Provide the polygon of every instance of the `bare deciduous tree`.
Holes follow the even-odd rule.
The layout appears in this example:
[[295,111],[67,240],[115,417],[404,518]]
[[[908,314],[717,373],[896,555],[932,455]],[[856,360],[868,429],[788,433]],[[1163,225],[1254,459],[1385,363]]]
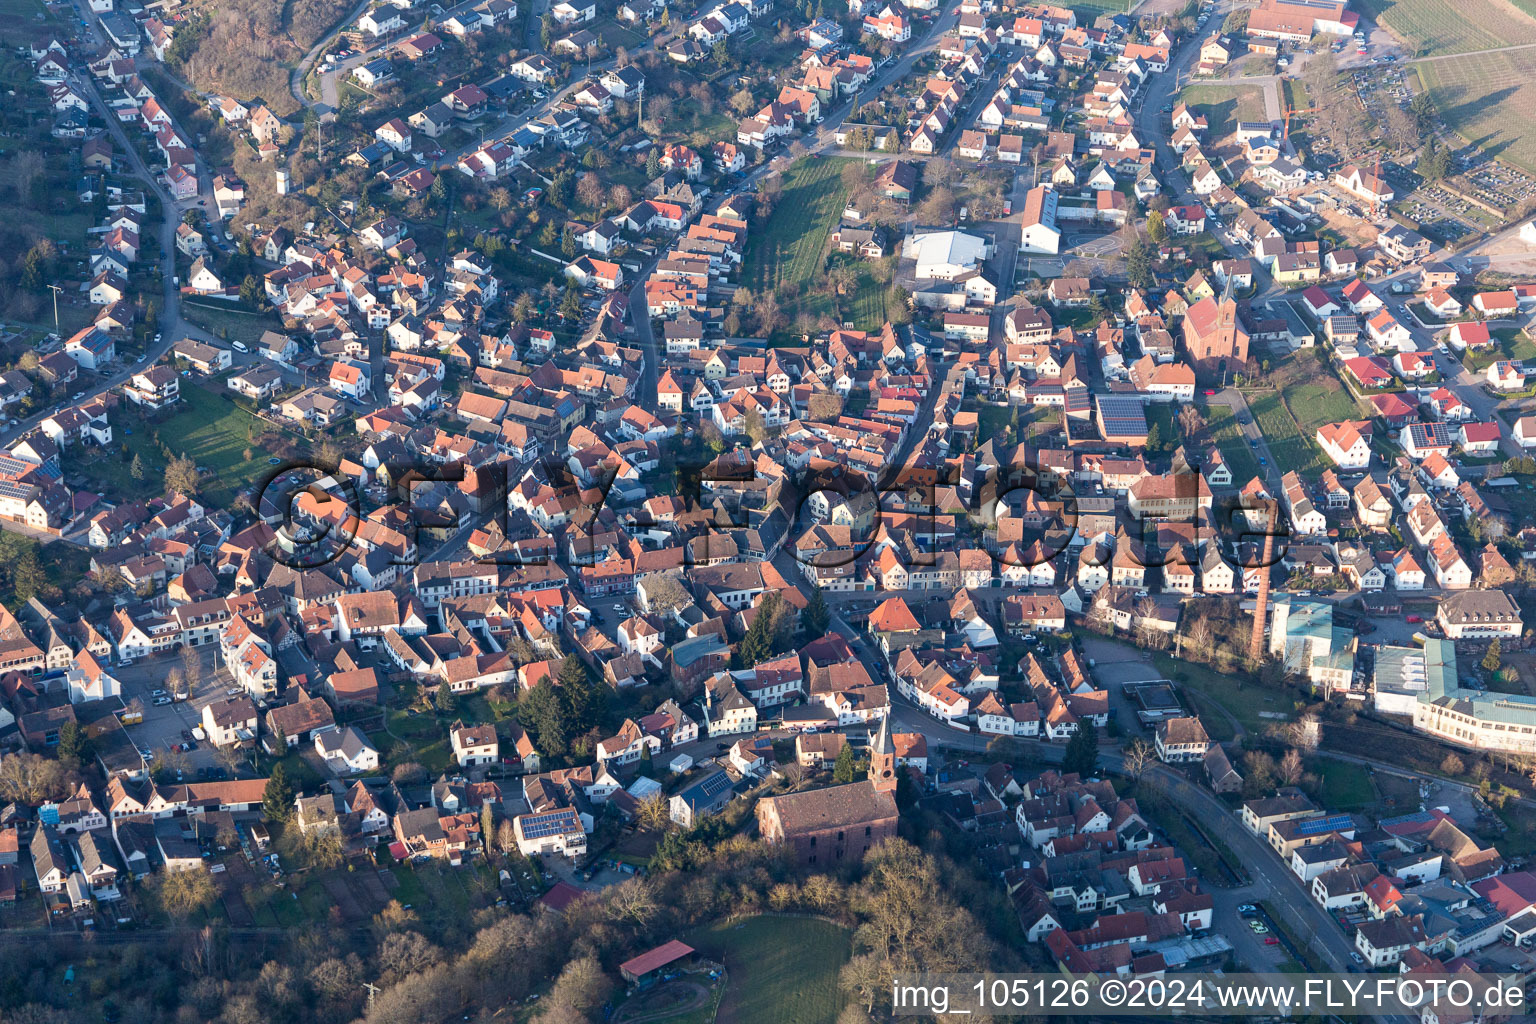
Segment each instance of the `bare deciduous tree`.
[[1124,769],[1127,775],[1134,780],[1139,780],[1152,765],[1155,759],[1155,748],[1143,739],[1137,738],[1125,747],[1123,758]]
[[1310,752],[1317,750],[1321,743],[1322,729],[1320,720],[1315,714],[1309,713],[1301,716],[1287,728],[1287,733],[1292,744],[1303,751]]
[[1294,748],[1289,748],[1278,763],[1277,773],[1280,781],[1284,786],[1293,786],[1300,782],[1304,774],[1304,766],[1300,753]]

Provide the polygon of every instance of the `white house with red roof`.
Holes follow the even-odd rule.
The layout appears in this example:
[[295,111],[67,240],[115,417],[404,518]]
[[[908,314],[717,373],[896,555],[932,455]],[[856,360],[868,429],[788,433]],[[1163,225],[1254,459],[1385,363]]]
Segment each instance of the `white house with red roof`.
[[350,360],[339,360],[332,363],[328,377],[328,386],[333,390],[353,398],[359,398],[368,392],[371,386],[369,368],[366,364]]
[[583,255],[565,268],[566,276],[582,287],[611,292],[617,290],[622,284],[624,279],[621,267],[616,263],[597,259]]
[[1206,213],[1204,207],[1198,204],[1169,207],[1165,216],[1165,224],[1170,233],[1181,235],[1198,235],[1205,230]]
[[1316,432],[1317,443],[1339,468],[1349,470],[1360,470],[1369,467],[1371,456],[1369,421],[1344,421],[1320,426]]
[[1359,357],[1345,361],[1343,365],[1346,372],[1365,388],[1381,388],[1390,386],[1393,382],[1394,377],[1388,364],[1377,357]]
[[1475,423],[1463,423],[1457,430],[1457,441],[1464,452],[1472,453],[1491,452],[1497,451],[1502,437],[1502,432],[1498,422],[1477,422]]
[[1372,343],[1378,350],[1395,349],[1406,352],[1414,350],[1414,341],[1409,331],[1395,319],[1388,310],[1382,309],[1367,321],[1367,333]]
[[1444,387],[1438,387],[1425,399],[1432,412],[1443,421],[1456,422],[1474,419],[1475,417],[1471,409],[1455,393]]
[[1380,298],[1360,279],[1356,278],[1345,285],[1342,291],[1342,297],[1352,312],[1363,315],[1367,315],[1382,309],[1384,304]]
[[1416,352],[1400,352],[1393,357],[1392,364],[1394,371],[1405,380],[1417,381],[1427,377],[1436,372],[1435,363],[1427,354]]
[[1519,300],[1513,289],[1493,292],[1482,292],[1475,295],[1472,301],[1473,308],[1485,318],[1492,318],[1513,316],[1519,309]]
[[1459,351],[1469,349],[1477,349],[1491,346],[1494,342],[1486,324],[1478,321],[1465,321],[1453,325],[1447,335],[1448,344]]
[[1423,300],[1426,309],[1438,316],[1444,318],[1454,317],[1462,311],[1463,305],[1444,288],[1436,287],[1426,294]]
[[1304,290],[1302,294],[1303,301],[1314,317],[1321,318],[1340,312],[1342,307],[1320,287],[1313,285]]
[[400,118],[396,117],[391,119],[378,127],[375,132],[375,138],[399,152],[409,152],[412,147],[413,130]]
[[1488,382],[1494,389],[1502,391],[1519,391],[1524,389],[1526,385],[1526,375],[1514,363],[1507,360],[1498,360],[1488,366],[1486,372],[1486,378]]

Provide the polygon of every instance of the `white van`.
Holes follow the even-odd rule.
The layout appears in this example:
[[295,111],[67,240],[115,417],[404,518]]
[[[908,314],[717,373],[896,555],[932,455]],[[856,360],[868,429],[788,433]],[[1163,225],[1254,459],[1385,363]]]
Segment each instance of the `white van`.
[[249,351],[248,346],[244,343],[238,340],[232,342],[231,345],[234,350],[244,353],[248,353]]

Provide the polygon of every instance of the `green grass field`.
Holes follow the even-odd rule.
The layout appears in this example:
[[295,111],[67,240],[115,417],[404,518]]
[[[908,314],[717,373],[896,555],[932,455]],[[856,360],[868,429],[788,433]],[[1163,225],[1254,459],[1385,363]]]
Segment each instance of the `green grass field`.
[[[133,496],[162,492],[161,478],[167,461],[158,444],[168,445],[173,455],[185,455],[210,472],[202,484],[203,496],[217,506],[229,506],[240,489],[261,478],[268,469],[269,447],[250,439],[275,430],[227,398],[183,378],[179,412],[158,424],[150,424],[134,418],[125,425],[134,432],[130,435],[119,427],[117,438],[128,447],[129,455],[121,458],[114,449],[89,467],[89,474],[116,485],[120,493]],[[147,474],[143,481],[132,479],[131,465],[134,454],[140,456]]]
[[1495,341],[1493,347],[1463,353],[1462,363],[1470,372],[1480,372],[1496,360],[1505,359],[1523,362],[1536,357],[1536,343],[1522,331],[1514,329],[1495,329],[1491,333]]
[[1307,350],[1302,350],[1276,375],[1281,378],[1276,381],[1282,392],[1285,403],[1303,436],[1311,439],[1322,424],[1367,416],[1360,405],[1328,368]]
[[1536,174],[1536,137],[1524,129],[1536,115],[1536,50],[1517,50],[1426,62],[1415,65],[1422,89],[1432,97],[1437,111],[1447,125],[1469,143],[1503,160]]
[[751,234],[745,256],[742,279],[757,295],[782,287],[796,293],[788,302],[781,295],[781,307],[790,320],[805,308],[804,290],[821,278],[828,237],[839,221],[848,194],[840,173],[849,159],[803,159],[783,174],[783,190],[766,227]]
[[[1153,663],[1168,678],[1185,684],[1186,689],[1197,702],[1203,697],[1229,711],[1247,731],[1260,735],[1270,724],[1290,718],[1291,700],[1287,694],[1262,688],[1251,674],[1240,672],[1225,674],[1203,665],[1179,661],[1166,654],[1154,654]],[[1265,719],[1264,714],[1284,716]]]
[[1362,809],[1374,805],[1377,800],[1377,795],[1369,773],[1361,765],[1329,758],[1316,758],[1308,768],[1322,780],[1323,790],[1322,794],[1323,806],[1331,811],[1336,810],[1349,811]]
[[762,916],[708,926],[685,939],[706,957],[725,963],[730,982],[721,1005],[719,1019],[734,1024],[832,1024],[843,1006],[837,983],[838,972],[850,955],[849,932],[833,923],[813,919]]
[[1523,10],[1512,3],[1503,3],[1498,0],[1362,0],[1362,6],[1369,15],[1403,41],[1410,50],[1420,55],[1456,54],[1536,42],[1536,17],[1532,17],[1529,7]]
[[1205,116],[1210,126],[1209,136],[1214,141],[1234,132],[1237,121],[1265,120],[1265,106],[1261,87],[1249,85],[1203,83],[1189,86],[1180,94],[1180,99],[1195,112]]
[[1306,477],[1315,477],[1327,468],[1321,452],[1310,438],[1303,436],[1277,391],[1249,393],[1247,399],[1277,467],[1283,472],[1294,470]]
[[1260,468],[1255,455],[1244,438],[1233,411],[1228,405],[1209,405],[1201,409],[1207,424],[1208,433],[1226,459],[1236,484],[1240,486],[1257,475]]

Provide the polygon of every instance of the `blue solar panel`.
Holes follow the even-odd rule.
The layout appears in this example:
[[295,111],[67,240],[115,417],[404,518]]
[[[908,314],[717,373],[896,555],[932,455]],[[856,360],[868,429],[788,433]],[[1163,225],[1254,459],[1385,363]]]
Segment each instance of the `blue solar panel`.
[[1119,395],[1101,395],[1096,398],[1102,433],[1107,437],[1144,436],[1147,432],[1144,405],[1139,397]]
[[1425,823],[1435,819],[1436,815],[1428,811],[1422,811],[1403,815],[1383,820],[1379,823],[1383,828],[1402,824]]
[[568,809],[536,816],[524,816],[520,821],[520,827],[525,838],[538,839],[571,831],[576,827],[575,812]]
[[1336,814],[1321,818],[1302,821],[1296,828],[1296,835],[1307,836],[1346,829],[1352,826],[1352,818],[1347,814]]

